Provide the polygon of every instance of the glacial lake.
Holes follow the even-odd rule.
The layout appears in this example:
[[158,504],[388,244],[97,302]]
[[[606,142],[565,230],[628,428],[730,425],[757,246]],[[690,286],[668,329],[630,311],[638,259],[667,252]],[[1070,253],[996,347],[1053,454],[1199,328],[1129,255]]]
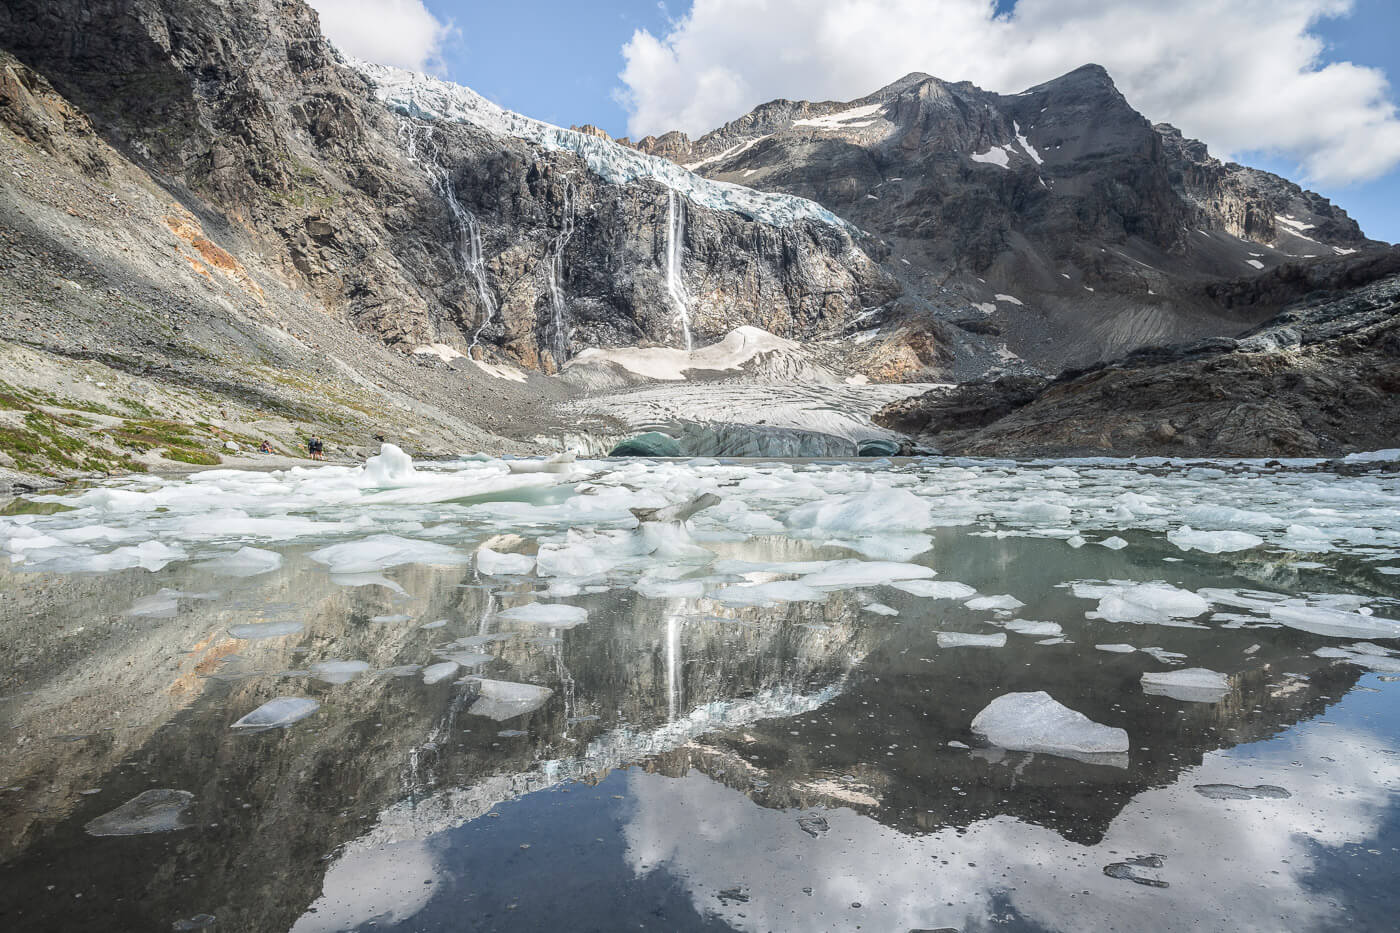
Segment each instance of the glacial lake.
[[[551,465],[480,459],[415,465],[389,450],[365,466],[127,478],[18,500],[0,518],[0,929],[15,931],[674,930],[1392,930],[1400,905],[1400,476],[1320,472],[1309,464],[928,460],[886,462],[588,461]],[[663,511],[711,495],[684,524]]]

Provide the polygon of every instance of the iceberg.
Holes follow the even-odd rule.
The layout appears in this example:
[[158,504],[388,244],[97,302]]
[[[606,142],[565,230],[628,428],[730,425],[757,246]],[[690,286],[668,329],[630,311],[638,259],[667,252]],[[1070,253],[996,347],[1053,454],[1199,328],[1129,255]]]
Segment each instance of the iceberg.
[[1059,703],[1044,691],[1005,694],[993,700],[972,720],[971,728],[995,745],[1009,750],[1045,753],[1071,757],[1093,756],[1128,752],[1130,739],[1124,729],[1102,725]]
[[588,621],[588,613],[586,609],[566,604],[549,604],[536,602],[505,610],[498,614],[498,618],[514,621],[540,625],[556,628],[571,628]]
[[1219,531],[1196,531],[1188,525],[1183,525],[1178,529],[1168,533],[1167,539],[1181,550],[1196,550],[1212,554],[1240,551],[1256,547],[1263,543],[1263,538],[1246,532],[1229,530]]
[[1188,702],[1218,703],[1232,690],[1229,679],[1221,673],[1202,668],[1190,668],[1172,671],[1144,673],[1141,678],[1143,692],[1148,695],[1161,696]]
[[786,525],[795,531],[820,532],[830,534],[870,534],[894,531],[923,531],[933,523],[929,501],[903,489],[883,489],[869,492],[827,497],[795,509],[786,516]]
[[813,573],[803,576],[800,582],[809,587],[832,590],[894,583],[900,581],[921,579],[935,576],[935,571],[925,566],[900,562],[851,560],[839,562]]
[[1400,622],[1362,613],[1319,606],[1297,605],[1277,605],[1269,608],[1269,615],[1272,620],[1289,627],[1313,634],[1331,637],[1352,638],[1380,638],[1389,639],[1400,638]]
[[542,706],[553,693],[552,689],[534,685],[469,677],[467,682],[476,684],[478,688],[478,697],[468,711],[472,715],[482,716],[501,722],[529,713]]
[[1008,611],[1022,608],[1025,604],[1013,596],[1005,594],[1000,595],[976,597],[968,600],[964,603],[964,607],[977,611],[995,610]]
[[422,680],[425,685],[433,685],[456,674],[459,668],[458,662],[450,660],[430,665],[422,669],[421,674]]
[[1006,633],[980,634],[949,632],[938,632],[937,637],[937,643],[940,648],[969,647],[1004,647],[1007,640]]
[[489,576],[502,575],[527,575],[535,569],[536,557],[524,554],[499,552],[483,545],[476,550],[476,562],[478,571]]
[[936,599],[965,599],[976,594],[976,589],[964,583],[949,581],[913,580],[895,582],[890,585],[894,588],[909,593],[915,596]]
[[1087,618],[1098,618],[1106,621],[1160,624],[1193,627],[1192,623],[1183,620],[1194,619],[1210,610],[1210,604],[1198,594],[1162,582],[1140,583],[1115,581],[1105,585],[1080,582],[1072,584],[1071,591],[1076,597],[1099,600],[1097,610],[1086,614]]
[[325,565],[332,574],[348,574],[371,573],[406,564],[454,565],[468,562],[471,558],[452,548],[440,544],[409,539],[390,534],[379,534],[361,540],[332,545],[312,552],[307,556],[312,560]]
[[366,661],[346,661],[333,659],[315,663],[309,667],[314,677],[326,683],[333,684],[345,684],[360,674],[369,670],[370,666]]
[[281,567],[283,558],[279,553],[249,546],[244,546],[235,552],[200,562],[196,566],[220,575],[239,577],[250,577],[273,571]]
[[1005,627],[1010,631],[1021,635],[1043,637],[1060,636],[1063,632],[1062,627],[1056,623],[1048,621],[1035,621],[1020,619],[1014,619],[1005,623]]

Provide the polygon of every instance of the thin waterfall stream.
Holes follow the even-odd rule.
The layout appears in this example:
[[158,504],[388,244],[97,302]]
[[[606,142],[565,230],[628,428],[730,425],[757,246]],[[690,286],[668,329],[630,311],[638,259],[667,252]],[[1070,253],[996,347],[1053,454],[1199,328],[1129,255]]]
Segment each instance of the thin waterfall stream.
[[463,272],[472,279],[480,307],[481,317],[469,343],[469,352],[479,346],[482,333],[496,317],[497,308],[495,299],[488,284],[479,224],[474,214],[462,205],[455,192],[448,169],[442,163],[440,150],[436,143],[433,125],[401,119],[400,136],[408,158],[422,169],[447,207],[454,240],[452,255],[460,276]]
[[685,350],[690,352],[693,348],[689,311],[689,301],[682,278],[685,224],[685,204],[673,189],[668,192],[667,236],[666,245],[666,285],[667,291],[676,307],[678,319],[682,329]]

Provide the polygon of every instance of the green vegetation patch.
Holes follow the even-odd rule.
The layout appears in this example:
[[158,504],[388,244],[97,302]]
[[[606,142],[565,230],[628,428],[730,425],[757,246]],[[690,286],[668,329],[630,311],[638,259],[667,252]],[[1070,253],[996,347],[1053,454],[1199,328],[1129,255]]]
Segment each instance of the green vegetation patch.
[[38,502],[21,498],[16,498],[0,509],[0,516],[35,515],[50,515],[75,510],[75,508],[56,502]]
[[165,450],[162,455],[167,459],[197,465],[216,465],[222,463],[221,457],[208,451],[179,447],[172,447]]

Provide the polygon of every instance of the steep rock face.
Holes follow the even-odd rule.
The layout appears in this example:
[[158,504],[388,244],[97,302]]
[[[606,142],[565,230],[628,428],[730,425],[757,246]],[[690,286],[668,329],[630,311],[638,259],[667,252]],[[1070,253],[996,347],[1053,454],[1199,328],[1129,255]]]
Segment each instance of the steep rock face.
[[[935,392],[886,407],[876,418],[877,423],[920,436],[947,453],[1022,456],[1096,454],[1184,456],[1328,456],[1395,446],[1400,434],[1400,248],[1335,265],[1331,292],[1294,305],[1240,339],[1216,339],[1189,345],[1144,350],[1113,364],[1065,374],[1040,388],[1007,380],[961,386],[950,392]],[[1270,294],[1270,282],[1263,281],[1262,294]]]
[[1165,125],[1155,127],[1124,99],[1103,67],[1088,65],[1017,95],[1001,95],[917,73],[850,103],[775,100],[693,142],[674,156],[675,133],[636,145],[678,159],[709,177],[813,198],[889,244],[888,266],[906,288],[905,310],[971,324],[969,344],[985,351],[963,374],[1028,363],[1049,372],[1119,355],[1139,346],[1241,332],[1261,319],[1222,308],[1206,288],[1305,258],[1332,257],[1382,245],[1366,239],[1345,212],[1282,178],[1213,159],[1203,146]]
[[750,323],[805,336],[891,298],[899,291],[845,231],[804,223],[779,230],[730,211],[689,210],[675,259],[667,280],[667,191],[646,182],[607,183],[578,155],[465,125],[432,127],[383,106],[370,79],[345,63],[320,35],[316,14],[298,0],[240,0],[211,6],[178,0],[108,0],[98,3],[16,1],[0,11],[0,44],[48,78],[115,143],[173,189],[205,223],[214,239],[243,239],[242,247],[266,255],[286,281],[403,353],[437,345],[458,353],[504,349],[515,362],[550,370],[591,341],[677,341],[677,279],[692,302],[697,337],[716,336],[733,324]]

